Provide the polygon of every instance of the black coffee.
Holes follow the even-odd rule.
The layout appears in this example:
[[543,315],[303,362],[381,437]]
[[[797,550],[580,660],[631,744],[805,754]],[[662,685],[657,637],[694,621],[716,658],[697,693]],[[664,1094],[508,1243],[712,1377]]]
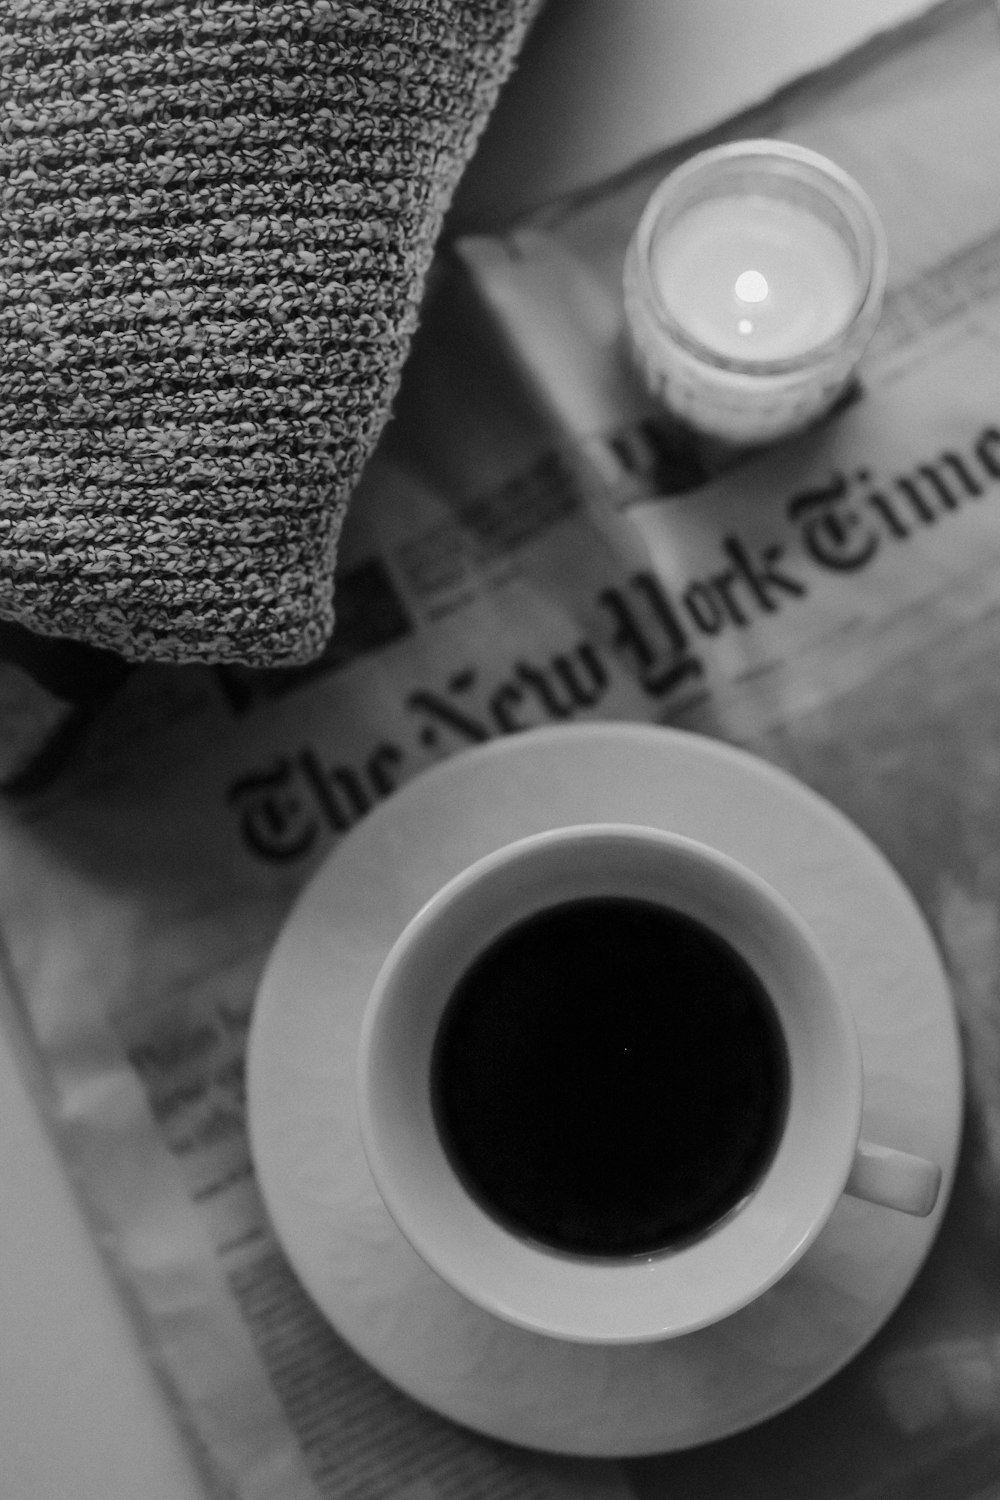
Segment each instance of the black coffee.
[[746,1196],[771,1158],[783,1125],[789,1088],[787,1054],[772,1003],[757,976],[729,944],[697,921],[663,906],[630,899],[597,897],[543,910],[504,933],[469,968],[450,997],[434,1046],[431,1087],[436,1123],[453,1165],[474,1197],[498,1220],[546,1245],[575,1253],[598,1256],[634,1255],[677,1246],[709,1228]]

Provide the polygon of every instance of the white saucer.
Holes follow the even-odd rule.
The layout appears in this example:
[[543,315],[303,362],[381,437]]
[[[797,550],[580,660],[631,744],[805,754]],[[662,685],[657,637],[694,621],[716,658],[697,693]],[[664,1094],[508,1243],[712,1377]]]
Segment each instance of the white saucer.
[[[290,914],[261,981],[248,1052],[249,1132],[260,1183],[274,1226],[296,1273],[326,1318],[363,1357],[411,1396],[462,1424],[512,1442],[567,1454],[621,1456],[681,1449],[734,1433],[784,1409],[826,1381],[870,1340],[906,1293],[931,1247],[950,1189],[960,1137],[962,1081],[958,1036],[948,986],[933,940],[909,892],[878,850],[836,809],[791,777],[742,751],[689,733],[632,724],[591,724],[536,730],[460,754],[414,779],[360,823],[316,873]],[[565,1343],[511,1327],[468,1303],[425,1266],[394,1227],[369,1175],[355,1121],[354,1055],[364,1000],[383,956],[406,920],[449,877],[481,854],[535,830],[591,820],[650,824],[704,839],[757,869],[793,902],[826,946],[855,1009],[865,1059],[865,1136],[938,1160],[945,1176],[941,1202],[929,1219],[916,1219],[844,1197],[814,1245],[785,1279],[755,1303],[713,1327],[663,1343],[609,1348]]]

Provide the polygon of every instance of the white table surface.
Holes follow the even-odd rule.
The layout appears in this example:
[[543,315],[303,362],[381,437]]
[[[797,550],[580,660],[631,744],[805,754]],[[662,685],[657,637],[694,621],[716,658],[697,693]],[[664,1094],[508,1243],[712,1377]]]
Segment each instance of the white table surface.
[[[766,95],[784,80],[831,58],[851,43],[926,8],[926,0],[767,0],[549,0],[471,168],[457,203],[463,225],[485,227],[553,194],[595,179],[651,149],[688,134]],[[10,1500],[204,1500],[204,1493],[65,1179],[26,1082],[15,1030],[0,1003],[0,1497]]]

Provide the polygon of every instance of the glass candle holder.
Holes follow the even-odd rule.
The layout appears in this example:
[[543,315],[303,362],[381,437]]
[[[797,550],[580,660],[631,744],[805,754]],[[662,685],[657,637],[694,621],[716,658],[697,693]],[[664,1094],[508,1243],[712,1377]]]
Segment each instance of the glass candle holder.
[[880,317],[887,270],[886,235],[871,201],[853,178],[824,156],[791,143],[766,139],[740,141],[701,152],[667,176],[651,195],[627,250],[624,277],[626,323],[634,357],[649,390],[677,417],[695,429],[737,446],[769,443],[809,425],[831,407],[847,386]]

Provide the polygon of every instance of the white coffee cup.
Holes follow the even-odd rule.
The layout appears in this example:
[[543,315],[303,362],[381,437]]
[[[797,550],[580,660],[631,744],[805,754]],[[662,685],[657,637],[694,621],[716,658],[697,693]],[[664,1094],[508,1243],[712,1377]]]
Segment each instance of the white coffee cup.
[[[376,978],[363,1019],[358,1062],[358,1119],[368,1162],[380,1194],[402,1233],[430,1267],[468,1299],[513,1324],[559,1338],[602,1344],[667,1339],[716,1322],[753,1300],[785,1275],[815,1240],[844,1192],[905,1213],[926,1215],[936,1203],[941,1173],[932,1162],[860,1139],[863,1077],[861,1051],[852,1015],[819,944],[789,902],[760,877],[730,857],[691,839],[644,827],[588,825],[547,831],[506,846],[473,864],[445,885],[410,921],[394,944]],[[742,956],[769,995],[786,1049],[788,1086],[777,1144],[757,1180],[719,1220],[689,1239],[639,1254],[582,1254],[555,1247],[504,1222],[466,1185],[438,1128],[431,1087],[432,1061],[442,1016],[459,981],[496,939],[536,913],[564,904],[609,897],[652,903],[696,920]]]

